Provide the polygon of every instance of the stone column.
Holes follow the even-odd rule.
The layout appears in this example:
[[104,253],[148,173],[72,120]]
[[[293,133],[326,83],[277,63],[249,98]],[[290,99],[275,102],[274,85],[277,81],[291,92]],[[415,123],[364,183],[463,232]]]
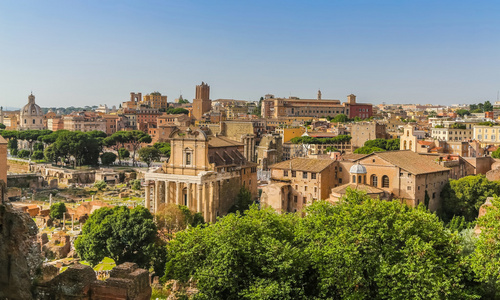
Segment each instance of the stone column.
[[158,212],[160,208],[160,203],[162,198],[162,186],[160,181],[156,181],[155,184],[157,187],[157,194],[155,198],[154,209],[154,213]]
[[176,182],[176,192],[175,190],[176,196],[176,203],[177,205],[181,205],[181,201],[182,191],[180,187],[180,182]]
[[165,206],[169,204],[170,200],[169,197],[170,199],[170,183],[169,181],[165,181]]
[[209,204],[211,201],[209,185],[206,183],[204,184],[203,185],[203,205],[202,205],[204,209],[203,213],[205,221],[205,222],[209,222]]
[[189,208],[191,208],[192,205],[191,200],[191,196],[192,190],[191,192],[192,185],[193,184],[189,183],[187,185],[187,205],[185,205]]
[[148,181],[146,181],[145,194],[145,206],[149,211],[150,203],[150,191],[151,193],[150,186],[150,182]]
[[74,231],[74,214],[75,213],[71,214],[72,218],[72,231]]
[[153,207],[153,212],[156,212],[156,210],[160,197],[160,182],[156,180],[154,184],[154,195],[153,202],[154,200]]
[[204,184],[202,182],[201,184],[197,184],[197,200],[196,211],[201,213],[202,209],[203,192],[202,192]]

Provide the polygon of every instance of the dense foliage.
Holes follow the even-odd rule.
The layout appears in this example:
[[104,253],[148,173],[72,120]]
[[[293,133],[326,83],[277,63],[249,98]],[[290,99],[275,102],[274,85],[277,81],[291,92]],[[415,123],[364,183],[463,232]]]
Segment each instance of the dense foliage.
[[170,143],[166,142],[157,142],[152,146],[159,150],[161,155],[165,157],[170,157],[171,150],[171,146]]
[[253,202],[252,196],[250,190],[245,187],[241,187],[234,204],[229,210],[230,214],[232,211],[233,213],[238,211],[242,212],[249,209]]
[[151,163],[155,161],[159,161],[160,159],[160,152],[157,148],[149,146],[147,147],[140,148],[138,153],[139,155],[140,160],[146,163],[149,168],[151,164]]
[[376,147],[372,147],[364,146],[355,150],[354,153],[359,154],[370,154],[374,152],[382,152],[387,150],[380,148]]
[[290,142],[294,144],[334,144],[348,142],[350,141],[352,137],[348,135],[341,135],[331,138],[318,138],[307,136],[296,137],[291,139]]
[[64,203],[60,202],[56,203],[55,203],[50,206],[50,211],[49,215],[51,219],[62,219],[67,210],[67,209]]
[[467,222],[473,221],[477,218],[480,206],[485,202],[487,197],[500,195],[500,182],[494,181],[490,181],[483,175],[475,175],[471,176],[467,176],[457,180],[450,180],[443,188],[441,193],[442,207],[439,214],[443,220],[447,221],[451,220],[454,216],[463,216]]
[[487,212],[486,214],[478,219],[477,225],[482,229],[476,244],[476,248],[471,257],[471,264],[480,281],[484,284],[485,293],[488,294],[490,299],[500,299],[500,200],[497,196],[492,201],[492,206],[486,208]]
[[155,251],[158,244],[157,235],[157,229],[150,211],[141,206],[131,209],[124,206],[118,206],[113,208],[102,207],[91,214],[82,229],[82,234],[75,240],[75,248],[78,254],[82,259],[87,261],[93,266],[97,264],[105,257],[110,257],[118,264],[125,262],[136,262],[140,267],[148,269],[153,264]]
[[101,155],[101,163],[104,165],[110,165],[114,163],[116,161],[117,155],[112,152],[106,152]]
[[325,202],[317,202],[308,207],[303,217],[296,214],[279,214],[270,209],[259,210],[255,205],[244,213],[229,214],[214,224],[177,233],[176,237],[168,246],[168,257],[165,279],[173,278],[185,282],[194,279],[200,292],[195,295],[195,299],[435,299],[468,298],[469,289],[465,288],[466,280],[461,268],[462,264],[461,248],[459,238],[444,227],[442,221],[422,207],[415,209],[397,202],[373,200],[359,194],[358,200],[335,205]]

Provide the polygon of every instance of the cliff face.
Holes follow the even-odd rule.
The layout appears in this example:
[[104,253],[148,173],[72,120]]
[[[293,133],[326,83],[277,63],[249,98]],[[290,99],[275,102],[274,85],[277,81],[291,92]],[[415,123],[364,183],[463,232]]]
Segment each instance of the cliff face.
[[37,272],[41,266],[42,262],[42,257],[38,246],[36,242],[36,237],[38,229],[34,221],[26,214],[20,211],[14,210],[10,204],[0,204],[0,299],[32,299],[31,287]]

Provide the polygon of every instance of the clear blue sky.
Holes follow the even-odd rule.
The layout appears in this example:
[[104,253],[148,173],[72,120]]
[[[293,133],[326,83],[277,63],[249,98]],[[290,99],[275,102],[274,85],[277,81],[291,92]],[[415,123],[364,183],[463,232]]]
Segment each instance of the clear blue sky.
[[314,98],[319,87],[324,98],[345,100],[349,93],[357,94],[359,101],[377,103],[471,103],[487,100],[495,101],[500,85],[500,1],[401,1],[352,0],[346,1],[188,1],[126,1],[90,0],[0,1],[0,105],[21,107],[32,89],[40,106],[78,106],[104,104],[115,105],[127,100],[131,91],[146,93],[156,91],[167,94],[171,102],[182,90],[183,97],[192,100],[196,85],[204,81],[211,85],[211,99],[228,98],[255,100],[269,92],[279,97],[297,96],[303,98]]

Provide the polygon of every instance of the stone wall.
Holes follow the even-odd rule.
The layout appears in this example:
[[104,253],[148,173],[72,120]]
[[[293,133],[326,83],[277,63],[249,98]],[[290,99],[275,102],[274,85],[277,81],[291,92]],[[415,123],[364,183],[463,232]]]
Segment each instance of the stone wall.
[[31,287],[37,272],[42,263],[42,257],[38,248],[36,237],[38,229],[34,221],[26,213],[13,209],[10,204],[0,204],[0,299],[32,299]]
[[28,162],[13,160],[8,159],[7,163],[8,167],[8,172],[11,173],[26,173],[30,172]]

